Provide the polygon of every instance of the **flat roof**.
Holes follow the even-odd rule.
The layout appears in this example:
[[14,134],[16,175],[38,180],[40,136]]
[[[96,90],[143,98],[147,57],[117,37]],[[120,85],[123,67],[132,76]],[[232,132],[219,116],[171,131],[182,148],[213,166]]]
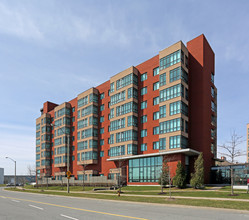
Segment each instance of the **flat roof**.
[[170,151],[166,151],[154,153],[148,154],[136,155],[120,157],[115,157],[107,159],[107,161],[114,161],[119,160],[132,159],[148,157],[157,156],[172,154],[184,153],[185,154],[189,156],[193,156],[201,154],[199,153],[201,152],[188,148],[187,149],[183,149]]

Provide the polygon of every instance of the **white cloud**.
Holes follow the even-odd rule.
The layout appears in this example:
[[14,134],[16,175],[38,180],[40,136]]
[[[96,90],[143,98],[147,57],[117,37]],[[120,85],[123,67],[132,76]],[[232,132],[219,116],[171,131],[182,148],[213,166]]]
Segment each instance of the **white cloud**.
[[13,7],[13,5],[0,3],[0,33],[11,35],[19,38],[35,40],[38,42],[51,47],[64,47],[68,44],[82,43],[86,45],[92,44],[97,45],[103,45],[107,44],[113,46],[121,46],[125,47],[133,45],[136,41],[143,42],[150,42],[155,45],[156,35],[153,30],[147,28],[134,21],[134,22],[127,23],[127,12],[123,9],[119,7],[119,15],[117,16],[115,8],[104,10],[100,8],[94,7],[89,11],[82,6],[82,12],[79,16],[73,11],[67,10],[62,6],[54,5],[50,5],[50,7],[61,7],[60,13],[44,13],[39,7],[25,7],[25,5],[17,4]]
[[34,39],[39,39],[39,40],[43,38],[43,36],[41,32],[35,23],[29,15],[29,13],[24,9],[26,8],[18,8],[17,10],[12,8],[8,7],[2,3],[0,3],[0,32],[3,33],[17,36],[21,38]]

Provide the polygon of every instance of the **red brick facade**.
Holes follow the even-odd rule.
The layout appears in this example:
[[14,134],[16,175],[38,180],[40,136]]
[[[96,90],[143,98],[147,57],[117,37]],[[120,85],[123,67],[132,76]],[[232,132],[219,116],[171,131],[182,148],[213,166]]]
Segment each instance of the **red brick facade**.
[[[186,47],[188,52],[185,56],[185,62],[188,62],[188,76],[189,80],[188,87],[189,93],[188,105],[189,109],[188,122],[188,148],[198,152],[203,152],[205,169],[205,182],[209,183],[209,175],[210,167],[214,164],[214,160],[216,156],[216,124],[211,123],[211,116],[216,117],[216,113],[211,110],[211,100],[216,104],[216,99],[211,96],[211,86],[216,90],[215,86],[211,81],[211,73],[214,73],[214,54],[204,35],[200,36],[188,42]],[[130,156],[130,159],[149,154],[150,156],[159,152],[159,150],[153,148],[153,143],[159,140],[159,134],[153,134],[153,128],[160,125],[159,120],[153,120],[153,113],[159,111],[159,105],[153,105],[153,98],[160,96],[160,90],[153,90],[154,83],[159,82],[161,73],[157,75],[153,76],[153,70],[159,66],[159,54],[135,67],[138,71],[138,128],[137,126],[138,138],[137,143],[138,149],[137,156]],[[104,127],[104,133],[98,132],[98,164],[90,164],[86,166],[86,170],[94,170],[100,175],[108,176],[110,169],[118,168],[118,162],[107,160],[109,159],[108,152],[110,148],[108,141],[110,137],[110,132],[108,131],[110,124],[109,116],[110,112],[109,104],[110,100],[109,92],[110,88],[110,79],[102,84],[96,87],[99,93],[98,106],[98,131]],[[78,99],[76,98],[68,102],[71,106],[71,131],[70,136],[75,138],[70,142],[70,154],[75,160],[70,159],[70,170],[76,180],[78,177],[77,173],[83,170],[82,166],[77,164],[77,107]],[[171,172],[171,176],[174,176],[178,161],[189,166],[189,172],[193,172],[193,166],[196,155],[189,154],[178,152],[180,153],[172,153],[167,156],[168,163]],[[52,162],[49,167],[41,168],[37,167],[41,174],[46,172],[53,177],[58,173],[62,172],[66,172],[66,167],[55,167]],[[155,182],[129,182],[128,175],[129,177],[129,159],[126,159],[122,165],[126,167],[127,180],[127,184],[132,185],[158,184]],[[43,106],[43,114],[48,113],[54,119],[54,108],[59,105],[47,101]],[[50,149],[51,154],[50,158],[51,162],[55,160],[54,149],[54,145]],[[141,102],[147,100],[147,108],[140,110]],[[147,129],[147,136],[142,138],[140,136],[141,130]],[[147,143],[147,150],[142,152],[140,147],[142,143]],[[147,93],[141,96],[140,92],[142,87],[147,87]],[[147,80],[141,81],[141,75],[147,72]],[[147,115],[147,122],[141,123],[141,116]],[[51,141],[54,144],[54,129],[50,132],[52,136]],[[211,129],[215,130],[214,137],[211,137]],[[101,116],[105,117],[103,123],[99,120]],[[189,156],[189,165],[185,160],[186,156]],[[100,106],[104,104],[104,110],[100,111]],[[104,140],[104,145],[100,146],[100,140]],[[104,93],[104,98],[100,99],[101,93]],[[211,151],[211,143],[213,143],[213,154]],[[100,152],[103,152],[103,156],[100,158]],[[41,123],[38,119],[37,123]]]

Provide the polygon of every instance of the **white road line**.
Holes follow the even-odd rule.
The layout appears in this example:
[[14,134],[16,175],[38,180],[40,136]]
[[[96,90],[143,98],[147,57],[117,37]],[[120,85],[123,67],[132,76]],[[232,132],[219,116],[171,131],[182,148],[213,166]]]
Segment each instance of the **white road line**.
[[68,218],[74,220],[79,220],[79,219],[68,216],[61,214],[62,217]]
[[15,200],[11,200],[14,202],[19,202],[21,201]]
[[36,208],[41,210],[45,210],[43,208],[32,205],[28,205],[31,207]]

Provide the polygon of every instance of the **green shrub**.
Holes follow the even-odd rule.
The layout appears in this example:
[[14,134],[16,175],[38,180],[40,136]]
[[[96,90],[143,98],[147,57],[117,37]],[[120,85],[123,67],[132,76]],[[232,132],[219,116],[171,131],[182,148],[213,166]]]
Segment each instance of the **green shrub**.
[[191,178],[190,183],[191,186],[196,189],[198,188],[202,188],[204,185],[204,172],[203,157],[203,153],[201,153],[196,160],[194,166],[195,172],[191,174]]
[[177,186],[179,188],[185,188],[186,186],[186,174],[185,169],[181,163],[180,160],[177,165],[176,174],[174,178],[173,179],[173,185]]

